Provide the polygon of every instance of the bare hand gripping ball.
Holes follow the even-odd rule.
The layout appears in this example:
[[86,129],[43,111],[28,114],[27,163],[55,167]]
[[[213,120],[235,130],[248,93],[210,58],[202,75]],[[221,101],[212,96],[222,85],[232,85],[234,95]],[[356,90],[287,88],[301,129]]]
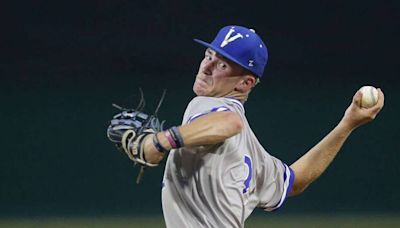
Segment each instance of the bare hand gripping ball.
[[365,108],[369,108],[373,106],[377,103],[378,99],[378,91],[375,87],[371,86],[364,86],[360,88],[362,95],[361,104],[360,102],[361,107]]

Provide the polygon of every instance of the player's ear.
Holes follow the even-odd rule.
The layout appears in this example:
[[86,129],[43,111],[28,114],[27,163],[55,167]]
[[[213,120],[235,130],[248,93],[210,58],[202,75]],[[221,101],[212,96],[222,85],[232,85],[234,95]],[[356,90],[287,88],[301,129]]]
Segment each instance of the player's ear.
[[246,93],[250,91],[256,84],[257,81],[255,77],[251,75],[245,75],[238,83],[236,86],[236,90],[239,92]]

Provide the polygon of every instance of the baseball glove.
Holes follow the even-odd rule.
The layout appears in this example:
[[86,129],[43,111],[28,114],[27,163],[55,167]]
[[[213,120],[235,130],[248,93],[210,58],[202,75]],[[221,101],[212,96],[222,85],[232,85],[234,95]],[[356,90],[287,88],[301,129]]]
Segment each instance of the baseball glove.
[[115,144],[117,148],[127,154],[129,158],[137,164],[139,164],[143,166],[152,167],[158,166],[158,164],[153,164],[146,161],[145,155],[143,149],[143,144],[144,140],[149,134],[153,134],[163,130],[164,121],[160,122],[157,116],[158,109],[160,107],[165,95],[165,90],[154,114],[152,115],[142,112],[145,104],[142,91],[140,88],[141,97],[141,101],[136,109],[126,109],[114,104],[112,105],[122,111],[113,117],[107,130],[107,136],[110,141]]

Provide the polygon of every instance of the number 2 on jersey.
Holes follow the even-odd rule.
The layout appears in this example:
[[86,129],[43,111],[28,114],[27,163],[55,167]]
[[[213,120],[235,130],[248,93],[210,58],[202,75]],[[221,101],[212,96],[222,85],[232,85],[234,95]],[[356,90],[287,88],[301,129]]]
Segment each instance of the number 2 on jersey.
[[246,193],[248,190],[250,185],[250,181],[252,177],[252,163],[251,158],[247,155],[246,156],[245,154],[244,161],[248,168],[248,173],[247,177],[244,182],[245,186],[244,190],[243,188],[243,193]]

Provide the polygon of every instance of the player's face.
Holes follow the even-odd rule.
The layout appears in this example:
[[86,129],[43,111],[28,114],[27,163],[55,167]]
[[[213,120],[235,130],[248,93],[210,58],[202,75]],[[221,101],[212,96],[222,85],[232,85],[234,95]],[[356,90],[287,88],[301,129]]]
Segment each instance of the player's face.
[[243,77],[243,69],[238,65],[220,55],[210,48],[205,51],[205,56],[201,63],[193,86],[193,90],[197,96],[201,96],[222,97],[227,95],[233,91],[238,83]]

